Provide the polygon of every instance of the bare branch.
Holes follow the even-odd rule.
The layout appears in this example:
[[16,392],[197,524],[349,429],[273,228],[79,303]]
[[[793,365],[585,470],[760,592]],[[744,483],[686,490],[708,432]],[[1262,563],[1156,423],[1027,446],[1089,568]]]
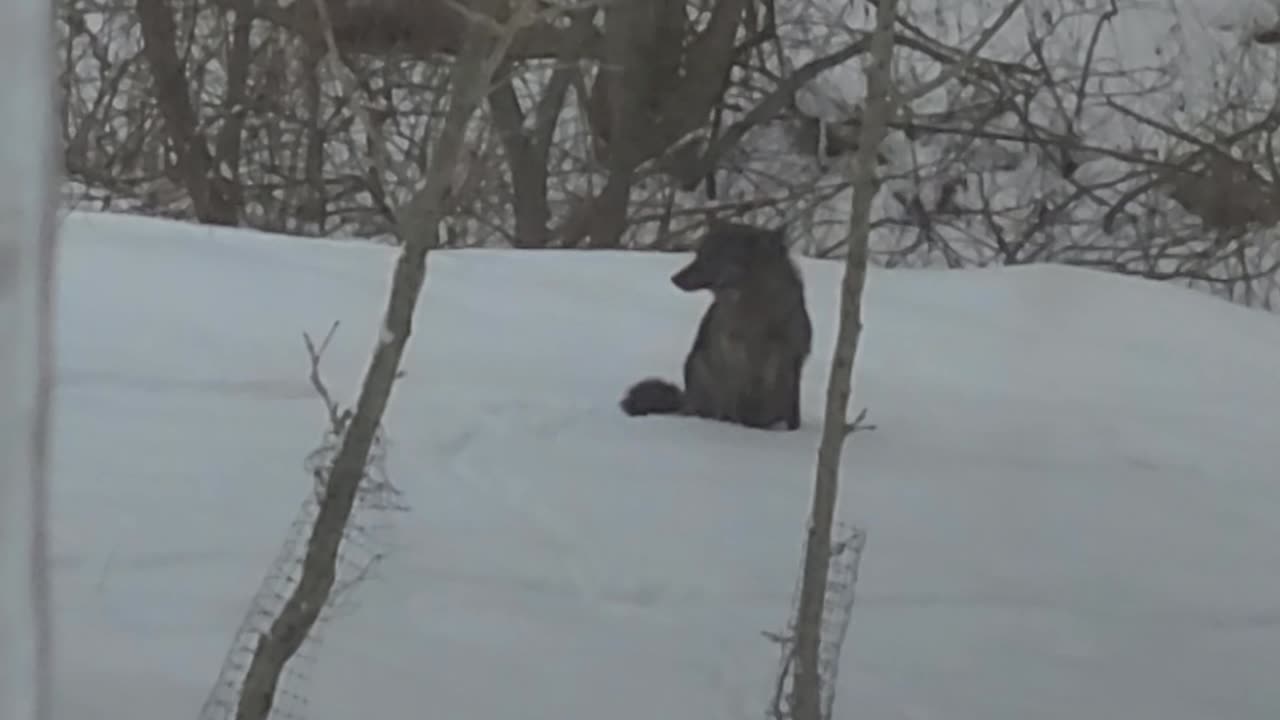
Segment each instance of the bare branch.
[[866,422],[868,412],[868,408],[863,408],[852,421],[847,421],[845,425],[845,434],[850,435],[862,431],[872,431],[876,429],[877,425]]
[[942,69],[935,78],[898,97],[895,102],[900,106],[910,103],[931,93],[964,74],[968,73],[974,67],[981,52],[1008,22],[1023,5],[1023,0],[1011,0],[990,27],[984,29],[975,43],[961,56]]
[[407,178],[400,173],[389,157],[387,142],[379,126],[373,121],[365,104],[359,101],[359,91],[349,68],[342,59],[329,14],[327,0],[313,0],[321,21],[322,32],[327,48],[326,54],[333,69],[334,74],[343,88],[353,110],[357,115],[371,139],[372,160],[378,182],[385,182],[386,177],[394,177],[402,184],[407,182]]
[[331,428],[335,435],[340,436],[343,432],[347,422],[350,418],[350,410],[343,411],[332,397],[320,374],[319,366],[323,355],[339,326],[339,322],[335,321],[318,348],[314,343],[308,333],[303,333],[304,342],[309,356],[310,364],[310,382],[324,404],[328,415]]
[[796,91],[817,77],[822,73],[866,52],[870,46],[869,38],[861,38],[842,49],[807,63],[785,77],[768,96],[737,121],[730,125],[704,153],[696,169],[682,177],[686,189],[690,188],[714,169],[724,155],[738,145],[750,130],[771,118],[793,101]]

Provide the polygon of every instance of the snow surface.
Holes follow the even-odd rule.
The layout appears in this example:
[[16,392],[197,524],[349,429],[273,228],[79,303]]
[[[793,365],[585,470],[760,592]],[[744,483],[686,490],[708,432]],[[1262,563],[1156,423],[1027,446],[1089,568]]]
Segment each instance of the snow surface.
[[[836,718],[1274,720],[1280,712],[1280,475],[1276,472],[1280,422],[1280,320],[1178,288],[1069,268],[873,272],[856,396],[879,429],[853,436],[847,449],[841,514],[870,533],[842,667]],[[390,470],[413,510],[395,515],[394,549],[329,627],[309,685],[311,720],[437,716],[472,720],[762,718],[778,657],[761,632],[781,630],[789,612],[810,491],[841,266],[803,261],[817,334],[799,433],[771,433],[697,420],[623,417],[615,403],[627,384],[653,372],[675,378],[706,298],[679,294],[666,279],[683,255],[466,250],[434,253],[406,369],[389,411]],[[311,483],[301,465],[324,429],[323,409],[308,385],[303,330],[318,336],[342,320],[323,369],[339,399],[350,399],[378,333],[393,250],[368,244],[292,239],[118,216],[74,213],[63,222],[53,503],[59,718],[193,718],[208,693],[243,615]]]

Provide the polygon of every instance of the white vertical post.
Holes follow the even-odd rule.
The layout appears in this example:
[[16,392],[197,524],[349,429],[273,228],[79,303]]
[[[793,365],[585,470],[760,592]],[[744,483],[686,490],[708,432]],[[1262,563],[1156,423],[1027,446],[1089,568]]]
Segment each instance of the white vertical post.
[[58,177],[54,168],[58,126],[54,110],[53,0],[6,0],[0,10],[0,167],[0,717],[4,720],[50,720],[51,677],[48,584],[46,573],[46,486],[52,353],[52,284]]

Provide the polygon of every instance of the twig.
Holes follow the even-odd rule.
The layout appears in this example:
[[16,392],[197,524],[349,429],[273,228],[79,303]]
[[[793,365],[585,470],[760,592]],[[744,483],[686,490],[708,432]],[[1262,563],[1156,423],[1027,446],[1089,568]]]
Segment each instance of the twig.
[[304,332],[303,337],[310,361],[310,382],[324,403],[332,431],[336,435],[341,435],[351,414],[350,409],[343,411],[333,399],[320,374],[319,366],[324,352],[328,347],[339,325],[338,320],[334,322],[318,348],[308,333]]
[[845,422],[845,432],[847,436],[857,432],[864,431],[872,431],[876,429],[876,424],[865,423],[868,413],[868,408],[863,408],[852,421]]

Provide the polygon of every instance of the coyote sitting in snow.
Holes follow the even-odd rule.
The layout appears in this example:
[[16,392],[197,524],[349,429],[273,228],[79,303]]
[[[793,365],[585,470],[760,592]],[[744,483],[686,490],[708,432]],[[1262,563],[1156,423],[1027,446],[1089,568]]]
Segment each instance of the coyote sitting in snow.
[[692,262],[672,276],[671,281],[684,292],[711,290],[714,299],[702,319],[684,366],[684,389],[659,378],[647,378],[633,385],[619,404],[627,415],[680,414],[736,423],[755,428],[771,428],[781,421],[789,431],[800,427],[800,382],[803,367],[811,350],[812,326],[805,304],[802,277],[789,256],[782,232],[743,224],[715,222],[703,238]]

